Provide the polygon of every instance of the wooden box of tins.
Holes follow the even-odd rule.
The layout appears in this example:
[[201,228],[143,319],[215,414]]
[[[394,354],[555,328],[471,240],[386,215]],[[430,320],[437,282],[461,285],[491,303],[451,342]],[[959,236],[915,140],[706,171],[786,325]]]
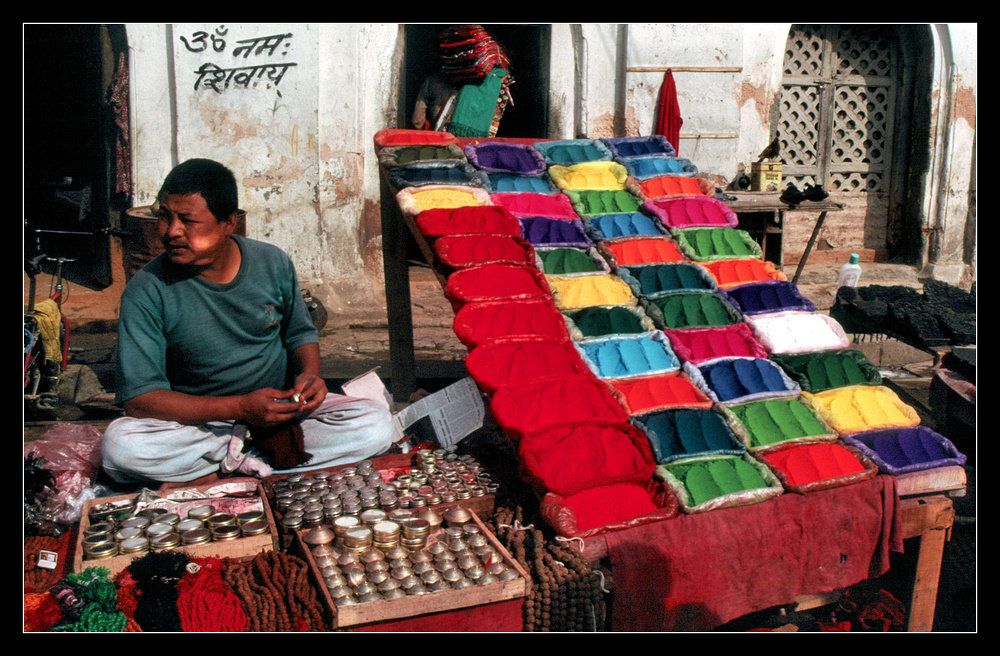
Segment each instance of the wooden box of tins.
[[263,480],[265,491],[286,546],[297,529],[311,527],[323,522],[329,523],[342,515],[360,516],[362,512],[375,509],[388,512],[398,509],[408,509],[417,513],[426,508],[442,514],[455,505],[460,505],[487,519],[493,515],[497,486],[474,458],[467,455],[460,455],[452,448],[423,450],[408,454],[389,454],[347,465],[319,470],[274,475]]
[[[406,510],[349,522],[342,518],[332,526],[324,524],[295,532],[293,548],[306,560],[333,629],[356,629],[427,617],[429,631],[443,616],[493,604],[509,615],[511,606],[500,602],[520,602],[529,594],[530,576],[502,545],[475,512],[456,504],[434,521],[433,514],[417,517]],[[513,610],[518,631],[523,623],[520,603]],[[481,630],[481,625],[468,626],[469,631]]]
[[146,490],[140,493],[89,500],[84,504],[73,562],[73,573],[92,566],[107,567],[113,575],[123,570],[136,558],[155,550],[177,549],[196,557],[228,557],[238,559],[250,558],[263,551],[272,551],[278,548],[279,535],[271,509],[266,502],[261,482],[253,478],[230,478],[192,487],[175,487],[157,492]]

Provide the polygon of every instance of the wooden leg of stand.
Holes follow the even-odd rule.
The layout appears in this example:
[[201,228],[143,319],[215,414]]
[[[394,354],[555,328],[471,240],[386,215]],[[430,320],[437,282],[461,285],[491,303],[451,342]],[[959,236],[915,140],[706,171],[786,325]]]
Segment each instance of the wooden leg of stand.
[[395,402],[406,402],[416,389],[415,359],[409,273],[407,258],[409,231],[394,196],[383,178],[381,182],[381,213],[384,268],[390,355],[390,390]]
[[948,529],[935,529],[923,534],[920,539],[920,545],[910,609],[910,615],[907,630],[913,632],[928,632],[932,630],[938,592],[943,552]]
[[817,219],[816,223],[810,237],[804,252],[799,262],[795,273],[791,282],[797,284],[799,277],[805,266],[815,242],[821,229],[827,215],[827,211],[822,211]]

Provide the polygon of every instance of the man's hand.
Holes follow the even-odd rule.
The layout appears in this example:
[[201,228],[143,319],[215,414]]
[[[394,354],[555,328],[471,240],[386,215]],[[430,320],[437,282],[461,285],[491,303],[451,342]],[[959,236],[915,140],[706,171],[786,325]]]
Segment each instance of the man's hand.
[[304,408],[304,404],[291,401],[296,390],[279,390],[267,388],[252,392],[240,397],[237,421],[249,426],[266,427],[278,426],[291,420]]
[[327,395],[328,390],[325,381],[317,375],[310,373],[302,373],[296,378],[292,392],[297,395],[300,401],[299,406],[299,411],[305,413],[311,412],[318,408]]

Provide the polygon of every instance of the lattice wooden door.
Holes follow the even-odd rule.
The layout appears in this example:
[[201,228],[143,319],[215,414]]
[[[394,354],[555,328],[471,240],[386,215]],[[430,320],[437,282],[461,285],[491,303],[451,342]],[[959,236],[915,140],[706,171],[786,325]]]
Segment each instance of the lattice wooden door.
[[892,27],[856,25],[793,25],[786,44],[778,125],[785,179],[802,189],[806,183],[819,184],[864,217],[862,244],[840,244],[846,247],[885,248],[887,218],[890,197],[893,132],[896,96],[901,70],[898,46]]

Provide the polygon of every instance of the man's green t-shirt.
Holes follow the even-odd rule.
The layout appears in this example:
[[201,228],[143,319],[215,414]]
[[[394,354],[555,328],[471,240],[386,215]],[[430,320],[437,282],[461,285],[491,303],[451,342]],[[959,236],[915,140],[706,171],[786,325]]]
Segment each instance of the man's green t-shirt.
[[118,332],[119,357],[116,402],[121,403],[152,390],[167,389],[199,396],[241,395],[260,388],[288,389],[291,383],[288,372],[288,352],[319,339],[300,292],[294,267],[289,257],[276,246],[234,235],[243,259],[235,280],[225,284],[212,283],[179,270],[164,254],[154,258],[130,280],[122,296]]

